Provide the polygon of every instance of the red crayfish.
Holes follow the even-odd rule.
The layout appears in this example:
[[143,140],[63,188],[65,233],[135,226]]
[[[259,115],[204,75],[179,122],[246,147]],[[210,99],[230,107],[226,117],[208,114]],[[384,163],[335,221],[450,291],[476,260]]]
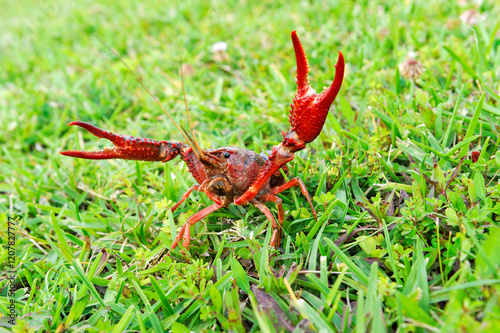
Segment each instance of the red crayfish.
[[[289,119],[292,129],[288,132],[282,131],[283,139],[281,143],[274,147],[270,155],[260,155],[253,151],[235,147],[227,147],[203,150],[198,144],[195,136],[190,137],[185,130],[181,131],[189,144],[173,141],[158,141],[150,139],[119,135],[105,131],[83,121],[75,121],[68,124],[82,127],[97,137],[109,139],[115,146],[95,152],[77,151],[65,151],[60,153],[66,156],[88,159],[118,159],[166,162],[173,159],[179,154],[198,184],[191,187],[171,209],[173,213],[194,190],[205,193],[214,203],[189,217],[177,235],[171,249],[175,248],[182,238],[184,247],[188,248],[190,240],[190,227],[209,214],[231,204],[242,205],[252,204],[265,214],[272,224],[271,246],[279,246],[281,230],[284,218],[282,200],[276,195],[294,186],[299,186],[303,194],[307,199],[315,219],[317,216],[307,190],[301,179],[297,177],[286,182],[280,171],[288,172],[286,164],[294,158],[294,153],[303,149],[319,135],[325,122],[330,107],[340,90],[344,74],[344,59],[340,51],[336,67],[335,77],[331,86],[319,94],[309,85],[308,78],[309,67],[306,55],[295,31],[291,33],[297,64],[297,92],[292,104]],[[266,202],[275,202],[278,212],[278,224],[271,211],[263,204]]]

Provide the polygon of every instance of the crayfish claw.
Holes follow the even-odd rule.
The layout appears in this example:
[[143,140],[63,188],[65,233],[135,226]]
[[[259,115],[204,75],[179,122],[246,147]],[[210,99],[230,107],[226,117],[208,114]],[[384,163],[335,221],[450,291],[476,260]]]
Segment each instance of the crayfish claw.
[[111,159],[120,158],[119,154],[117,154],[114,150],[114,148],[104,148],[103,150],[99,151],[94,151],[90,152],[84,151],[64,151],[60,152],[62,155],[72,157],[86,159],[100,160],[103,159]]
[[237,205],[244,205],[249,203],[261,190],[271,176],[277,172],[283,166],[294,158],[294,153],[305,148],[307,143],[312,142],[320,133],[323,127],[331,105],[340,90],[343,79],[345,65],[343,56],[339,51],[339,57],[336,66],[335,78],[329,88],[325,89],[322,93],[318,94],[310,85],[307,76],[309,71],[309,67],[306,54],[295,31],[293,31],[291,35],[295,53],[297,65],[297,73],[296,77],[297,91],[291,107],[289,120],[292,129],[288,132],[282,131],[283,139],[281,143],[277,146],[273,147],[273,152],[268,158],[250,187],[240,196],[233,201]]
[[312,89],[309,84],[308,78],[309,68],[307,57],[305,52],[295,31],[292,31],[292,40],[296,58],[297,68],[296,82],[297,86],[297,95],[303,96],[307,93],[309,89]]
[[99,138],[103,138],[107,139],[112,142],[115,146],[124,146],[125,144],[124,138],[123,136],[114,134],[114,133],[103,130],[91,124],[81,121],[74,121],[70,123],[69,122],[68,126],[78,126],[83,128],[89,132],[90,133]]
[[104,138],[112,142],[114,147],[92,152],[82,151],[65,151],[61,152],[62,155],[79,158],[99,160],[102,159],[120,159],[131,160],[154,161],[160,161],[165,162],[175,158],[186,145],[180,142],[158,141],[146,138],[141,138],[125,135],[127,136],[120,135],[107,131],[101,129],[88,123],[80,121],[73,121],[68,126],[76,125],[85,129],[96,137]]
[[289,120],[292,128],[292,132],[296,133],[298,137],[303,144],[311,142],[319,135],[324,125],[330,107],[339,92],[343,79],[345,65],[343,55],[339,51],[339,57],[336,66],[336,70],[335,77],[330,87],[319,94],[310,86],[307,76],[309,69],[307,58],[299,39],[295,31],[291,33],[294,47],[297,65],[297,73],[296,78],[297,88],[297,92],[291,107]]

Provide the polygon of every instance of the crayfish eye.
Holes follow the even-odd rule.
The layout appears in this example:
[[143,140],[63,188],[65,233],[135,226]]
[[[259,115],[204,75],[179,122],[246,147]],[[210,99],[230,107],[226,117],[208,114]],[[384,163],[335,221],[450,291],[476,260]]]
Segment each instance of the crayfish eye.
[[225,152],[224,154],[224,158],[228,159],[230,157],[230,153],[229,152]]

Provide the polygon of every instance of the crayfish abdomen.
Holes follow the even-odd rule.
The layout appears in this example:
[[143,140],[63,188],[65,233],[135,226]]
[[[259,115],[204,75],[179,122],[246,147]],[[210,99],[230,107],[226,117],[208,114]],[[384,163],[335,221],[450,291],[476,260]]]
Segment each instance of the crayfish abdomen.
[[[110,140],[115,146],[98,152],[71,151],[61,152],[63,155],[88,159],[122,159],[166,162],[180,155],[198,184],[192,186],[170,210],[175,211],[190,194],[193,190],[204,192],[214,203],[191,216],[180,230],[170,249],[175,248],[182,238],[185,249],[190,244],[190,226],[211,213],[232,203],[239,205],[252,204],[264,213],[272,223],[271,246],[279,246],[281,229],[284,218],[282,200],[276,195],[294,186],[299,186],[303,194],[307,199],[315,219],[316,214],[307,190],[302,180],[296,177],[286,182],[280,170],[287,174],[288,170],[286,164],[294,158],[294,153],[305,148],[306,144],[314,140],[321,132],[331,105],[339,91],[343,80],[344,70],[344,60],[340,51],[336,67],[335,78],[329,88],[318,94],[310,87],[307,76],[309,70],[307,58],[295,31],[292,31],[292,38],[297,64],[297,92],[290,110],[291,131],[283,133],[283,140],[278,146],[274,146],[270,155],[260,155],[250,150],[233,147],[203,150],[199,147],[195,134],[191,137],[173,121],[168,112],[164,110],[189,143],[173,141],[160,141],[113,134],[86,123],[78,121],[68,124],[80,126],[96,136]],[[278,224],[270,210],[263,204],[266,202],[275,202],[278,212]],[[157,103],[161,105],[154,95],[150,93]]]

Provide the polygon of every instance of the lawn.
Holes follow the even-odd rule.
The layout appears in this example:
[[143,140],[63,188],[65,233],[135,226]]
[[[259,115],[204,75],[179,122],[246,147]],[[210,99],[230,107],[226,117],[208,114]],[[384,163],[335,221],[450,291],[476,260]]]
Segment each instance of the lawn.
[[[60,0],[11,2],[1,1],[0,33],[0,253],[0,332],[385,332],[500,332],[500,140],[500,7],[488,1],[260,1],[142,1],[64,2]],[[188,129],[179,68],[183,68],[186,97],[200,144],[203,148],[235,146],[261,153],[272,149],[289,129],[288,112],[295,93],[295,59],[290,34],[295,29],[309,58],[311,86],[318,91],[332,82],[339,50],[345,55],[346,67],[344,82],[320,136],[289,163],[289,178],[300,176],[308,189],[319,217],[316,222],[302,193],[297,188],[281,193],[285,216],[280,247],[270,247],[271,223],[255,206],[231,206],[213,213],[191,228],[191,246],[183,254],[180,248],[166,256],[176,234],[188,217],[213,203],[204,193],[194,193],[172,214],[169,209],[196,182],[180,159],[161,163],[116,160],[92,161],[61,156],[62,150],[98,150],[111,144],[67,123],[78,119],[116,133],[156,139],[184,141],[178,130],[129,71],[95,36],[99,36],[131,66],[179,124]],[[266,206],[277,216],[275,204]]]

